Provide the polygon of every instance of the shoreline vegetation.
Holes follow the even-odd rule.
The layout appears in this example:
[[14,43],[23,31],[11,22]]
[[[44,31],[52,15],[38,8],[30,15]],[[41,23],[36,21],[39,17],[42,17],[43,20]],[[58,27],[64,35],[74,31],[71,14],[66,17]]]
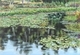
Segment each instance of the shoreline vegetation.
[[[10,15],[10,16],[15,15],[19,14],[17,15],[22,14],[30,14],[43,13],[52,12],[65,11],[65,12],[68,11],[75,11],[77,9],[74,7],[60,7],[56,8],[16,8],[11,10],[3,11],[0,12],[0,16],[6,16]],[[3,8],[3,10],[4,10],[4,9]]]
[[[19,7],[20,8],[13,7],[15,8],[7,8],[7,10],[5,6],[5,8],[0,8],[0,30],[5,29],[10,27],[12,31],[14,36],[17,36],[15,35],[18,31],[16,30],[21,26],[22,31],[20,34],[20,32],[18,33],[24,37],[28,37],[27,34],[26,28],[27,30],[27,27],[29,32],[31,27],[36,29],[41,28],[39,31],[41,31],[42,34],[46,33],[48,30],[50,33],[50,28],[47,28],[45,31],[45,27],[49,27],[49,26],[53,28],[54,28],[55,24],[53,24],[54,22],[58,24],[58,28],[57,26],[56,31],[57,35],[59,35],[62,30],[63,29],[59,27],[59,24],[63,24],[62,25],[64,24],[57,22],[61,20],[58,19],[61,19],[62,16],[63,21],[68,21],[68,22],[68,23],[64,22],[65,23],[67,24],[63,26],[67,27],[65,28],[69,30],[68,32],[72,30],[73,31],[75,32],[80,30],[80,28],[79,30],[80,26],[79,22],[76,22],[75,22],[77,20],[78,19],[75,13],[76,11],[80,9],[78,6],[78,8],[73,5],[75,7],[60,6],[61,7],[56,6],[55,8],[54,5],[51,9],[51,7],[46,8],[48,7],[43,8],[37,7],[39,8],[30,8],[22,7],[23,4],[21,4],[21,8]],[[48,36],[48,38],[45,37],[47,36],[41,37],[43,38],[39,41],[40,43],[41,44],[46,47],[49,48],[51,48],[55,50],[58,50],[58,48],[65,48],[65,49],[70,47],[70,46],[74,48],[79,47],[80,47],[80,39],[76,38],[77,37],[72,37],[65,35],[63,37],[62,33],[61,36],[55,36],[56,37],[52,36]],[[57,13],[57,15],[54,14],[57,12],[65,12],[66,14],[66,15],[64,18],[61,14],[63,13]],[[49,20],[50,22],[52,25],[49,25]],[[50,18],[48,18],[48,15],[50,15]],[[54,35],[54,31],[52,34]],[[49,5],[48,3],[46,6]],[[80,21],[80,16],[79,19]],[[71,23],[70,23],[69,23],[70,21]],[[21,37],[20,35],[19,37]],[[61,16],[58,16],[59,15]],[[71,22],[74,22],[74,23]],[[80,33],[79,34],[80,36]]]

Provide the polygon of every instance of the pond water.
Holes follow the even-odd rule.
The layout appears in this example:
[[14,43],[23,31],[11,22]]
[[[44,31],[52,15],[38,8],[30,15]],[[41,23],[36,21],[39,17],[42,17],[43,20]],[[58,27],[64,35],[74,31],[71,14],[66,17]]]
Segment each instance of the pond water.
[[1,42],[0,40],[0,55],[80,55],[80,48],[76,48],[75,50],[75,48],[71,48],[71,47],[67,49],[60,49],[56,51],[51,49],[42,50],[41,47],[42,49],[42,45],[39,45],[37,41],[37,43],[35,42],[33,42],[29,43],[31,42],[26,42],[18,40],[19,39],[13,40],[8,37],[10,36],[9,34],[7,39],[7,36],[5,36],[2,40]]
[[[29,33],[26,33],[25,35],[25,32],[23,33],[24,35],[23,34],[20,38],[20,34],[19,34],[21,32],[17,33],[17,35],[18,33],[19,35],[14,36],[13,37],[11,33],[9,34],[8,32],[5,36],[5,33],[1,32],[3,33],[0,33],[4,35],[0,35],[0,55],[80,55],[80,48],[74,48],[70,47],[67,49],[62,49],[54,50],[49,48],[44,50],[42,48],[43,46],[39,44],[39,39],[40,41],[39,35],[41,38],[42,35],[37,32],[33,31],[35,33],[31,33],[29,36]],[[31,32],[32,32],[32,31],[31,30]],[[35,37],[36,36],[38,37]],[[26,37],[27,37],[27,38],[26,39]]]

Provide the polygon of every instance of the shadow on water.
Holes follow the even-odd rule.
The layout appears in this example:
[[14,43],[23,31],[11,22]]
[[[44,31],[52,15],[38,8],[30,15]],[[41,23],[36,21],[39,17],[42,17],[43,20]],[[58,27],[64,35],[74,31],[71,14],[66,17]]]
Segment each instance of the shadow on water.
[[[2,29],[4,28],[0,29],[1,30],[0,33],[0,55],[80,55],[80,51],[79,53],[80,49],[78,48],[74,49],[76,48],[72,48],[70,47],[71,48],[61,49],[55,50],[47,48],[46,47],[39,44],[39,40],[42,38],[44,38],[44,36],[49,35],[50,35],[48,31],[47,33],[45,29],[42,29],[42,32],[41,29],[31,28],[27,28],[29,27],[25,28],[25,26],[22,30],[22,27],[18,27],[17,29],[16,27],[14,31],[16,32],[14,34],[11,28],[6,28]],[[44,48],[44,49],[41,48],[45,47]]]

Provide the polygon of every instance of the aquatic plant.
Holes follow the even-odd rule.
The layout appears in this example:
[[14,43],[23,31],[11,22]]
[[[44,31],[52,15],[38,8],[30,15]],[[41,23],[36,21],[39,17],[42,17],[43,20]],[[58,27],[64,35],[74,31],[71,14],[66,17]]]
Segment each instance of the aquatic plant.
[[40,44],[44,45],[48,48],[52,48],[54,50],[58,50],[58,48],[62,48],[63,49],[71,47],[75,47],[73,48],[78,47],[80,47],[80,39],[73,37],[66,36],[60,37],[58,37],[52,38],[52,36],[48,36],[48,38],[44,38],[40,40]]

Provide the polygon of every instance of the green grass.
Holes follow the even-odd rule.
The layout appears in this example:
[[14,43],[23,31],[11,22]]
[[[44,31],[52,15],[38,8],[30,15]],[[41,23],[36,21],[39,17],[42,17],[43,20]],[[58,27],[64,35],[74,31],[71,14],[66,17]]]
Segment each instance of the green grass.
[[80,23],[73,23],[65,26],[68,28],[66,29],[71,30],[75,32],[80,32]]
[[34,14],[39,13],[50,12],[63,11],[68,11],[75,10],[75,8],[71,7],[58,7],[56,8],[18,8],[6,11],[2,10],[4,11],[0,12],[0,16],[5,16],[12,15],[16,15],[19,14],[17,15],[22,14]]
[[72,15],[68,16],[70,15],[66,16],[64,20],[69,21],[73,21],[77,20],[77,17],[74,15]]
[[33,28],[40,26],[40,27],[43,26],[43,27],[47,24],[46,21],[46,17],[45,19],[46,14],[44,13],[39,13],[41,14],[28,15],[18,15],[10,16],[0,17],[0,27],[7,27],[19,25],[22,26],[34,27]]
[[80,31],[80,23],[78,23],[76,22],[77,18],[74,14],[74,17],[73,15],[71,16],[66,16],[64,20],[69,21],[69,25],[65,25],[69,31],[70,30],[71,30],[75,32]]

